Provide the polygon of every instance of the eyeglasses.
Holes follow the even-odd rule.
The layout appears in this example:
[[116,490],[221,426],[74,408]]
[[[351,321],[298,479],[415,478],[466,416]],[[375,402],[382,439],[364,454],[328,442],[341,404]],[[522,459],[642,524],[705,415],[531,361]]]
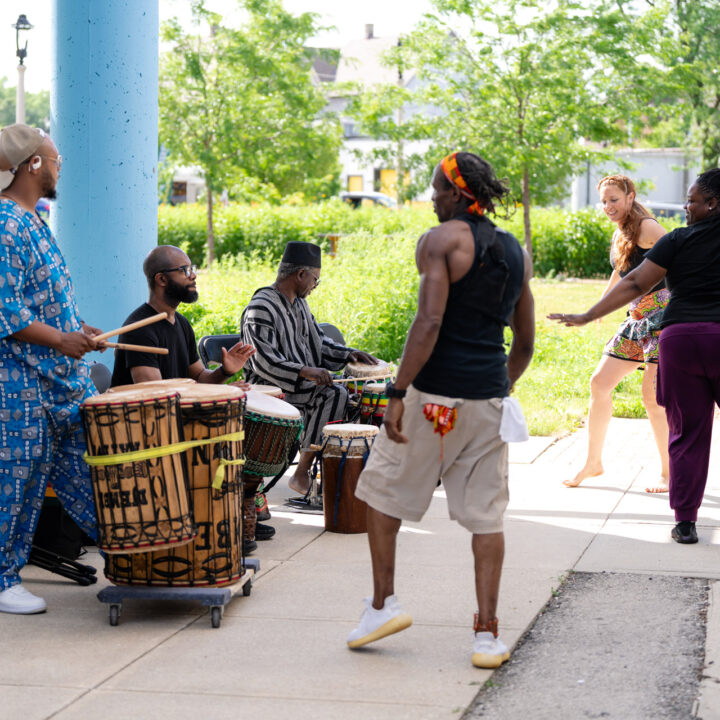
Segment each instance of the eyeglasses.
[[182,271],[186,277],[197,274],[197,266],[193,264],[194,265],[184,265],[172,268],[157,271],[163,273],[167,273],[175,271]]
[[48,159],[55,163],[58,169],[59,170],[60,170],[62,165],[63,159],[61,154],[57,154],[59,155],[56,157],[52,157],[43,155],[39,156],[42,157],[46,159]]
[[313,278],[315,282],[314,285],[316,287],[320,284],[321,280],[320,277],[316,276],[312,273],[308,271],[308,275],[309,273]]

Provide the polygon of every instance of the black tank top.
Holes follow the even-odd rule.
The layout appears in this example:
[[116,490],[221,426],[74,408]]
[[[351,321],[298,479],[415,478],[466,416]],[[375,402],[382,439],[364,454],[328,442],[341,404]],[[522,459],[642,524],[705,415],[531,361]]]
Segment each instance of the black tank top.
[[464,213],[454,218],[468,223],[473,233],[475,246],[475,258],[469,271],[458,281],[450,285],[447,303],[438,338],[431,355],[412,383],[420,391],[451,397],[471,399],[485,399],[507,396],[509,388],[504,340],[504,327],[508,324],[522,290],[524,273],[524,262],[520,244],[513,235],[497,228],[489,219]]
[[[643,261],[647,252],[652,248],[641,248],[636,246],[630,256],[628,269],[622,270],[618,270],[619,277],[623,278],[638,267]],[[664,278],[648,293],[653,293],[663,289],[667,286]],[[614,271],[616,268],[616,261],[614,255],[613,249],[611,246],[610,257],[611,265]]]

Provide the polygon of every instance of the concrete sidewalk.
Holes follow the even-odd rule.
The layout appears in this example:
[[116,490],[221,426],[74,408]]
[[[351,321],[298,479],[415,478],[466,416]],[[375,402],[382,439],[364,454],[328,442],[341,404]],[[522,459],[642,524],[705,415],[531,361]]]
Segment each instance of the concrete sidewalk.
[[[0,614],[0,718],[144,719],[331,718],[411,719],[459,717],[491,674],[470,664],[474,594],[470,540],[466,531],[448,520],[443,493],[439,490],[424,521],[406,525],[400,534],[396,589],[405,610],[415,618],[413,628],[357,652],[348,651],[344,640],[363,612],[362,598],[372,591],[366,536],[325,533],[321,516],[294,513],[282,505],[290,493],[282,480],[269,496],[277,535],[255,551],[263,566],[249,598],[239,596],[227,606],[220,629],[212,629],[207,611],[195,604],[127,601],[118,627],[108,625],[107,607],[95,598],[105,579],[86,589],[33,566],[22,572],[27,588],[48,600],[47,614],[27,617]],[[669,539],[674,520],[665,495],[647,495],[643,489],[656,481],[659,467],[648,421],[612,419],[606,450],[606,473],[570,490],[560,484],[581,466],[585,445],[584,430],[557,442],[539,437],[511,448],[511,502],[506,518],[507,549],[498,614],[502,639],[513,645],[529,626],[570,570],[673,574],[720,580],[720,473],[711,459],[711,473],[698,525],[699,545],[682,547]],[[698,715],[707,720],[720,714],[720,602],[716,591],[709,615],[706,669]],[[716,424],[715,460],[720,432]],[[593,641],[589,619],[588,644]]]

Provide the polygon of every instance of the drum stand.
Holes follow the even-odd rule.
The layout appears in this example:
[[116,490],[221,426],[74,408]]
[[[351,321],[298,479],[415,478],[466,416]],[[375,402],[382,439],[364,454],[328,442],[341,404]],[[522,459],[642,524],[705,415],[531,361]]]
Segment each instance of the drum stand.
[[319,465],[321,461],[321,453],[317,452],[310,471],[311,481],[309,491],[303,496],[298,496],[293,498],[289,498],[285,504],[290,508],[298,512],[313,514],[323,514],[323,500],[318,481],[319,471]]
[[35,545],[33,545],[27,562],[72,580],[83,586],[87,586],[97,582],[96,571],[94,567],[80,563]]

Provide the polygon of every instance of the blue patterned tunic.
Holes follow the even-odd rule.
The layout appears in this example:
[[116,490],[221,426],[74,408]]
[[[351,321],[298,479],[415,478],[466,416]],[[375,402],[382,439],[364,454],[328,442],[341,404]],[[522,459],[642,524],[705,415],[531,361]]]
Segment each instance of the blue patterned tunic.
[[95,535],[95,516],[89,472],[82,458],[85,448],[80,421],[79,406],[86,397],[95,393],[87,362],[65,356],[52,348],[20,341],[10,336],[37,321],[66,332],[82,330],[72,284],[62,255],[47,225],[36,216],[9,199],[0,198],[0,591],[19,582],[18,572],[26,562],[48,480],[72,517],[91,535]]

